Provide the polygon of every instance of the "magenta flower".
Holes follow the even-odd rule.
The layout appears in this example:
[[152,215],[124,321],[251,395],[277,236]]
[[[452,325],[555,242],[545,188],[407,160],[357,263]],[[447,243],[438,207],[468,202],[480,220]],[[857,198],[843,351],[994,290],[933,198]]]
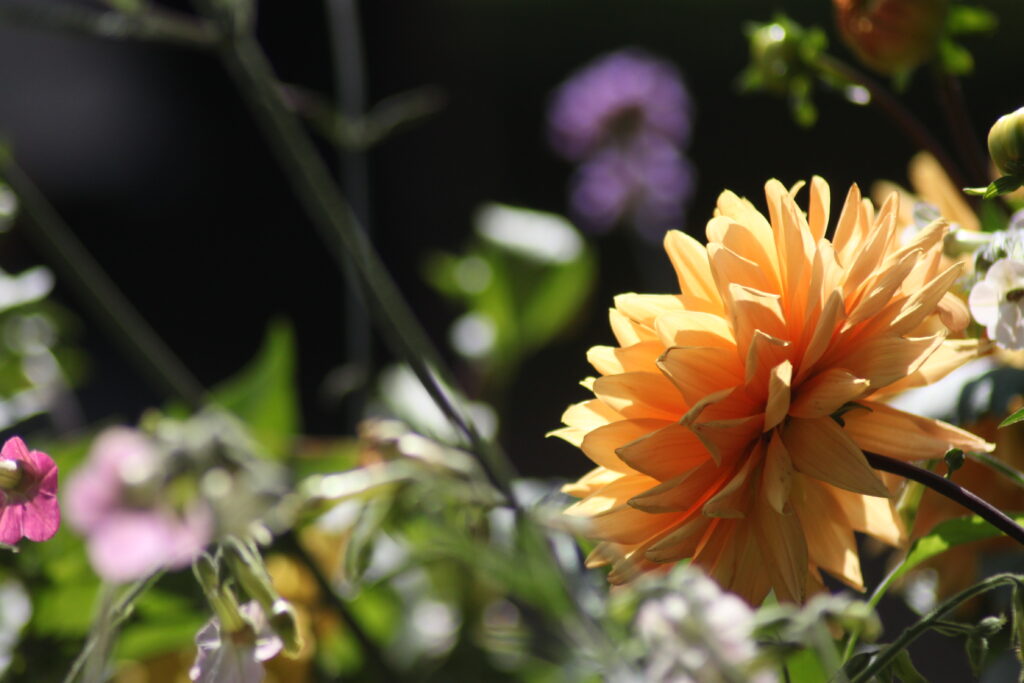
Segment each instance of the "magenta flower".
[[199,501],[176,506],[167,501],[164,490],[164,461],[154,443],[139,431],[115,426],[102,432],[95,440],[86,463],[74,473],[67,486],[65,505],[69,522],[87,538],[87,551],[94,570],[105,580],[120,583],[141,578],[161,568],[177,569],[188,565],[211,540],[213,523],[208,508]]
[[0,452],[0,543],[14,545],[23,537],[33,541],[46,541],[55,534],[60,524],[60,511],[57,500],[58,468],[50,456],[39,451],[29,451],[23,440],[16,436],[7,440]]

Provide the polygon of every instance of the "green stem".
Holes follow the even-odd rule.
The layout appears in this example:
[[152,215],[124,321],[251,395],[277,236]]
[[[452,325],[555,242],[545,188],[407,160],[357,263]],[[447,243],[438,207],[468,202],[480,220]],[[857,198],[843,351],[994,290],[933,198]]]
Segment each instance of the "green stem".
[[6,156],[0,160],[0,173],[17,195],[31,228],[24,232],[54,267],[68,288],[107,330],[109,337],[157,384],[170,396],[180,398],[195,410],[205,405],[204,388],[146,321],[99,265],[43,195],[12,159]]
[[149,8],[141,12],[129,14],[111,10],[99,10],[80,5],[73,5],[62,2],[32,0],[22,1],[0,0],[0,22],[90,35],[108,39],[131,40],[169,43],[189,47],[207,49],[214,47],[219,41],[218,33],[214,25],[210,22],[163,9]]
[[104,641],[109,642],[114,631],[130,616],[132,608],[136,600],[150,588],[163,575],[163,571],[157,571],[149,576],[139,580],[132,584],[113,605],[104,610],[98,621],[98,627],[94,627],[75,661],[64,679],[64,683],[73,683],[82,674],[85,667],[92,659],[92,655],[98,645]]
[[866,683],[877,674],[896,656],[926,631],[961,604],[977,595],[1005,585],[1014,586],[1024,585],[1024,577],[1004,572],[988,578],[948,599],[912,626],[904,630],[897,639],[879,652],[864,669],[859,672],[850,683]]
[[[222,46],[221,55],[240,92],[254,114],[293,188],[331,255],[342,270],[352,266],[364,286],[368,310],[375,316],[383,337],[413,370],[436,404],[467,440],[469,449],[478,455],[491,481],[512,502],[510,483],[514,472],[511,465],[494,446],[484,441],[448,387],[453,385],[439,355],[405,301],[361,227],[349,204],[343,197],[326,165],[298,120],[282,101],[273,70],[255,39],[249,34],[234,34]],[[211,11],[206,2],[199,2],[207,11]]]

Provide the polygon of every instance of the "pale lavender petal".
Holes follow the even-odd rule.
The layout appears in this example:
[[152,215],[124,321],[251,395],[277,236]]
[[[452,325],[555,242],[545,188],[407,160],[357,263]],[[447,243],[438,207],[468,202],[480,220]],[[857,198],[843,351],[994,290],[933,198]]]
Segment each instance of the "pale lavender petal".
[[143,578],[166,564],[173,537],[171,526],[163,516],[151,511],[120,511],[109,514],[94,530],[88,539],[88,552],[92,566],[101,577],[112,582],[121,583]]
[[184,519],[170,521],[169,529],[170,535],[167,553],[166,565],[170,568],[179,568],[189,565],[210,542],[213,534],[213,518],[207,506],[197,506],[188,510]]
[[998,307],[1000,298],[1000,291],[992,284],[984,280],[977,283],[972,289],[968,298],[969,309],[977,322],[982,325],[990,326],[995,324],[998,317]]
[[86,534],[92,533],[118,503],[121,496],[121,484],[115,473],[87,465],[82,469],[77,470],[66,484],[63,500],[69,523],[79,531]]

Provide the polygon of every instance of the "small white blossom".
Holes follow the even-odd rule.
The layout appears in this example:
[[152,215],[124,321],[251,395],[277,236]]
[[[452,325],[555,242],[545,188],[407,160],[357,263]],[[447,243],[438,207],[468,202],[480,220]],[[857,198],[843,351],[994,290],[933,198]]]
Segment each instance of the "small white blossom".
[[274,633],[260,607],[254,600],[240,606],[239,611],[247,625],[242,630],[234,633],[228,633],[222,627],[219,619],[215,617],[200,630],[196,637],[197,657],[189,672],[190,679],[198,683],[257,683],[264,679],[264,668],[262,663],[276,656],[283,648],[282,640]]
[[993,340],[1000,346],[1007,349],[1016,350],[1024,348],[1024,262],[1004,258],[993,263],[986,274],[984,279],[978,282],[971,291],[968,302],[970,310],[976,321],[986,327],[989,338]]

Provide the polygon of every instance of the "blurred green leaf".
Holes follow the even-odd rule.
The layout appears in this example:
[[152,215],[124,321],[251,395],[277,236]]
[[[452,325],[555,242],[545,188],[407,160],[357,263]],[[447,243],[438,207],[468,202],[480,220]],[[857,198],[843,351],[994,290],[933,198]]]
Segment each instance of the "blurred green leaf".
[[787,680],[791,683],[819,683],[833,679],[831,675],[824,667],[812,648],[805,648],[788,657],[785,662]]
[[952,35],[991,32],[998,26],[998,19],[995,13],[985,8],[958,4],[954,4],[950,7],[947,22],[947,31]]
[[578,259],[553,268],[527,295],[520,317],[523,343],[533,348],[540,348],[560,332],[575,318],[590,292],[596,272],[596,264],[591,252],[583,251]]
[[1024,420],[1024,408],[1021,408],[1003,420],[998,426],[1000,428],[1006,427],[1015,424]]
[[892,661],[888,667],[889,675],[895,675],[898,679],[904,683],[928,683],[927,679],[916,669],[907,650],[902,650]]
[[972,73],[974,68],[974,59],[970,52],[963,46],[948,39],[943,39],[939,45],[939,55],[940,61],[946,72],[953,75],[960,76],[968,75]]
[[290,324],[281,320],[275,320],[270,324],[262,347],[255,358],[240,373],[218,386],[212,393],[213,401],[230,411],[246,423],[257,440],[274,458],[282,458],[289,453],[293,438],[300,428],[300,410],[295,384],[296,355],[294,334]]
[[122,660],[143,660],[167,653],[193,648],[195,636],[209,618],[198,614],[174,614],[165,616],[159,620],[149,620],[139,623],[131,624],[122,628],[118,638],[115,656]]
[[98,582],[80,584],[76,583],[59,584],[43,589],[36,589],[34,597],[34,611],[31,624],[31,628],[37,635],[76,638],[84,637],[90,630],[94,615],[94,606],[100,587]]

